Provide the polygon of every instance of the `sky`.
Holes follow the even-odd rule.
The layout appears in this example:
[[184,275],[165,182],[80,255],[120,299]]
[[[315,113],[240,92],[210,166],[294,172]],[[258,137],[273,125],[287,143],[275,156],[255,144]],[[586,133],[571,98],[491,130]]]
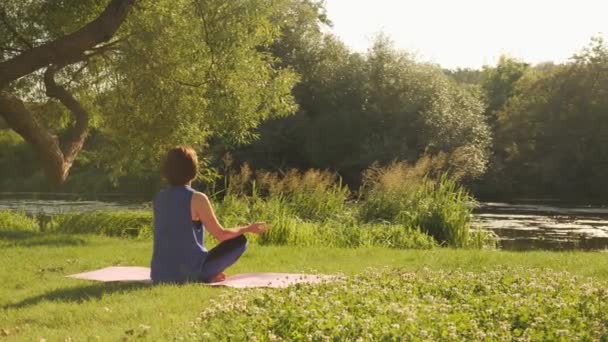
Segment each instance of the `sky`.
[[391,38],[397,48],[414,53],[419,60],[437,63],[446,68],[479,68],[485,65],[494,65],[500,55],[505,54],[534,64],[548,61],[563,62],[589,44],[592,36],[601,36],[608,41],[608,0],[438,0],[324,0],[328,16],[333,23],[331,31],[350,47],[356,51],[364,52],[368,49],[374,36],[382,32]]

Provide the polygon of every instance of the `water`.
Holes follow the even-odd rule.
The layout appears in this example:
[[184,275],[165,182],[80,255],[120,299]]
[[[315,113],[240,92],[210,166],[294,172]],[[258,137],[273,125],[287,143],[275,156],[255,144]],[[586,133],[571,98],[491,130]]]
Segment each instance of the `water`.
[[[583,249],[587,250],[608,249],[608,208],[596,206],[569,206],[554,204],[514,204],[485,202],[480,204],[474,211],[474,220],[480,226],[497,234],[501,248],[512,250],[528,250],[543,249],[556,250]],[[94,199],[86,200],[69,195],[0,193],[0,209],[10,209],[24,211],[30,215],[52,215],[60,213],[79,212],[98,210],[108,210],[143,209],[150,208],[150,202],[140,198],[129,199],[125,196],[98,196]]]
[[93,199],[82,199],[70,194],[21,193],[0,193],[0,210],[10,209],[24,212],[29,215],[52,215],[64,213],[94,211],[99,210],[112,211],[121,210],[144,209],[150,207],[149,203],[140,198],[135,197],[130,199],[125,196],[118,197],[110,195],[103,196],[97,196]]
[[596,206],[568,206],[556,204],[518,204],[496,203],[482,203],[474,212],[474,219],[482,227],[496,233],[500,239],[499,244],[501,248],[512,250],[528,250],[541,249],[558,250],[581,249],[587,250],[608,249],[608,208]]

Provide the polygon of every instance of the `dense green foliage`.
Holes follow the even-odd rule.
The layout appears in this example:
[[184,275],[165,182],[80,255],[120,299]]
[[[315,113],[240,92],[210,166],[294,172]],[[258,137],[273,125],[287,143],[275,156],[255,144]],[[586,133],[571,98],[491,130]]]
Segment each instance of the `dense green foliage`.
[[[233,329],[241,318],[251,324],[260,324],[271,319],[300,314],[307,309],[304,299],[320,306],[302,320],[289,322],[289,326],[298,329],[313,319],[324,333],[335,330],[333,315],[359,310],[351,305],[355,299],[368,306],[367,300],[377,300],[371,309],[380,314],[366,323],[377,328],[399,323],[399,331],[411,326],[408,318],[420,321],[419,337],[423,334],[422,329],[433,335],[453,322],[457,327],[456,334],[463,334],[476,326],[479,331],[492,313],[498,322],[510,317],[513,321],[486,333],[508,333],[520,317],[522,333],[526,324],[528,333],[546,328],[556,334],[559,325],[571,325],[587,317],[589,334],[596,334],[592,324],[605,313],[606,297],[596,307],[603,310],[590,313],[589,307],[580,307],[586,316],[572,317],[580,308],[571,304],[577,298],[586,300],[587,305],[600,298],[598,289],[605,288],[608,280],[608,254],[597,252],[511,252],[455,249],[399,250],[380,248],[345,249],[316,247],[300,248],[250,245],[242,259],[228,270],[229,274],[253,272],[275,272],[345,274],[351,277],[346,283],[336,285],[345,290],[340,295],[324,285],[317,292],[343,302],[333,302],[337,310],[322,311],[325,303],[322,296],[313,297],[314,288],[293,288],[285,290],[248,291],[206,287],[199,284],[179,286],[143,286],[135,284],[103,284],[68,278],[63,276],[114,265],[133,266],[149,266],[152,249],[150,241],[85,235],[44,233],[15,237],[0,233],[0,283],[0,339],[7,341],[121,340],[146,339],[154,341],[200,340],[207,327],[217,327],[222,324]],[[226,308],[235,296],[242,297],[250,310],[260,309],[260,314],[247,317],[206,310],[226,303]],[[255,302],[255,298],[267,295],[273,304],[283,298],[285,302],[271,310]],[[420,315],[404,317],[390,308],[408,307]],[[527,322],[524,316],[531,313],[550,319],[542,322]],[[476,325],[470,320],[460,328],[455,324],[465,317],[479,317]],[[464,317],[457,314],[445,316],[445,309],[463,311]],[[479,302],[470,294],[479,283]],[[473,308],[489,308],[492,312],[472,312]],[[209,320],[202,321],[202,311],[211,316]],[[576,277],[574,285],[590,284],[573,288],[569,281]],[[506,274],[503,280],[487,276]],[[574,327],[565,335],[575,334],[579,328]],[[370,283],[369,277],[375,274],[381,276]],[[301,299],[288,297],[293,290]],[[382,267],[399,268],[394,271],[383,271]],[[530,307],[536,297],[540,306]],[[248,332],[240,329],[230,332],[236,334]],[[296,303],[303,303],[299,310],[293,307]],[[358,299],[352,296],[364,289]],[[406,296],[407,290],[420,290]],[[543,301],[553,294],[551,302]],[[324,312],[331,313],[324,317],[318,317]],[[428,324],[438,327],[425,329]],[[320,319],[327,319],[323,326]],[[553,313],[546,308],[555,308]]]
[[488,340],[507,341],[520,339],[536,341],[557,340],[601,340],[608,337],[608,294],[604,283],[580,278],[564,272],[503,268],[482,273],[472,273],[459,270],[405,272],[398,269],[371,272],[318,286],[298,286],[273,292],[263,291],[226,295],[201,313],[199,322],[205,322],[204,326],[193,329],[203,340],[309,340],[410,340],[457,341]]
[[[81,104],[89,115],[89,124],[102,141],[95,150],[95,165],[116,176],[127,174],[143,174],[155,167],[168,146],[187,143],[202,149],[212,137],[228,144],[248,142],[252,139],[252,131],[262,120],[289,114],[296,107],[289,92],[298,77],[291,70],[277,66],[276,59],[265,50],[280,34],[283,14],[290,1],[258,0],[238,1],[184,0],[180,1],[143,1],[134,7],[119,30],[102,50],[95,50],[80,61],[62,67],[57,77],[63,85]],[[64,1],[60,2],[7,0],[2,2],[0,9],[4,19],[0,27],[1,63],[30,48],[57,39],[81,27],[99,14],[109,1]],[[22,99],[41,125],[53,134],[63,135],[74,122],[70,114],[57,100],[48,97],[41,72],[34,72],[10,85],[10,91]]]
[[418,62],[408,54],[395,49],[386,37],[378,37],[370,50],[365,54],[351,52],[333,36],[319,35],[314,39],[287,42],[296,55],[278,56],[302,75],[301,81],[293,91],[300,108],[296,115],[266,123],[260,129],[261,139],[242,151],[237,151],[236,156],[251,163],[256,168],[298,167],[303,168],[328,168],[338,171],[351,183],[355,183],[361,172],[375,162],[386,164],[394,160],[415,161],[424,154],[451,153],[457,150],[464,156],[461,160],[468,178],[476,178],[485,172],[490,135],[483,116],[483,103],[478,93],[459,86],[448,78],[438,67]]
[[608,46],[601,40],[597,39],[586,49],[574,57],[572,63],[546,68],[530,68],[514,85],[513,93],[498,112],[495,150],[500,163],[496,165],[497,176],[501,179],[497,186],[529,194],[544,194],[561,197],[570,196],[605,200],[608,183],[606,176],[608,172],[608,69]]
[[[63,191],[94,192],[120,191],[151,196],[162,186],[158,176],[158,159],[169,145],[193,144],[200,152],[203,167],[200,179],[210,183],[247,162],[256,170],[327,169],[337,172],[351,189],[359,188],[362,171],[377,163],[383,167],[395,161],[414,163],[425,158],[445,159],[440,171],[448,172],[485,198],[532,196],[606,200],[607,131],[608,47],[600,37],[566,63],[533,65],[504,55],[496,65],[477,70],[467,69],[448,70],[416,60],[412,55],[394,48],[387,37],[378,36],[366,53],[353,52],[326,30],[330,23],[321,2],[310,0],[249,0],[225,2],[211,0],[143,1],[134,9],[116,34],[111,48],[59,71],[57,78],[89,110],[91,133],[84,150],[79,155]],[[65,1],[57,3],[9,0],[2,3],[7,22],[0,26],[0,37],[4,43],[0,61],[11,58],[31,42],[45,42],[73,31],[96,16],[108,1]],[[3,190],[48,190],[38,156],[0,121],[0,185]],[[47,99],[39,71],[12,83],[10,89],[24,99],[40,124],[55,134],[63,135],[71,124],[70,114],[56,101]],[[321,215],[319,210],[341,211],[339,202],[308,202],[308,213],[298,213],[304,218]],[[222,163],[228,152],[233,156],[232,166]],[[209,187],[222,190],[222,184],[214,184]],[[12,23],[19,36],[6,25]]]

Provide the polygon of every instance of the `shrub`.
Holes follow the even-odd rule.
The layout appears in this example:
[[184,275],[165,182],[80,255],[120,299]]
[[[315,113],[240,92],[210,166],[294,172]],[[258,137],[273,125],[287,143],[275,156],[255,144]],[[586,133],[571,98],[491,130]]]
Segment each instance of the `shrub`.
[[360,219],[364,222],[388,222],[402,225],[411,229],[417,229],[432,236],[441,244],[456,247],[483,247],[478,244],[490,239],[471,235],[472,215],[471,208],[475,201],[456,181],[444,174],[434,180],[426,177],[424,168],[420,167],[420,163],[412,167],[404,163],[395,163],[385,168],[374,167],[365,173],[365,182],[361,193],[363,200],[360,210]]

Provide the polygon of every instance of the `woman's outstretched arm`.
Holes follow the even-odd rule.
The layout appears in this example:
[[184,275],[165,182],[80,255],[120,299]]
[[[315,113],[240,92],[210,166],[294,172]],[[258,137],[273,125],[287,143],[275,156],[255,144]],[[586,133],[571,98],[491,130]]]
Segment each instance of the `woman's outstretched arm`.
[[199,219],[205,227],[208,232],[218,240],[222,241],[237,237],[245,233],[250,233],[261,234],[269,228],[264,222],[256,222],[247,226],[237,227],[226,229],[218,221],[210,202],[208,198],[205,194],[199,192],[195,192],[192,197],[191,210],[192,208],[193,219]]

